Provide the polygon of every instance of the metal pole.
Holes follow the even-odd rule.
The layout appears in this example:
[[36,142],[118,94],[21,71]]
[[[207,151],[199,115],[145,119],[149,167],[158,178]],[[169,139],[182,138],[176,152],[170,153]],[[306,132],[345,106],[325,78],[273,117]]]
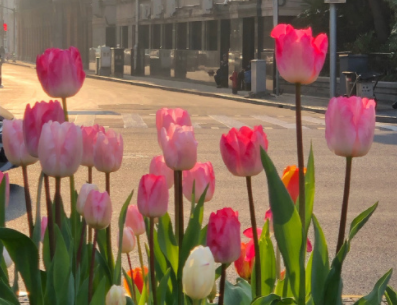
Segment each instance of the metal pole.
[[[13,36],[14,43],[13,50],[14,48],[13,52],[16,56],[16,10],[14,7],[13,14],[14,15],[13,22],[13,31],[14,29]],[[14,4],[15,6],[15,3]]]
[[138,57],[137,59],[138,53],[138,48],[139,36],[138,38],[139,32],[139,0],[135,0],[135,6],[136,4],[135,11],[135,38],[134,57],[134,65],[135,75],[137,75],[137,63]]
[[256,58],[259,59],[261,59],[261,53],[263,49],[263,22],[261,22],[262,10],[262,0],[257,0],[257,4],[256,2],[257,8],[257,20],[256,24],[257,28],[257,54]]
[[[278,24],[279,11],[279,7],[278,0],[273,0],[273,27],[277,26]],[[274,53],[274,60],[275,78],[275,83],[276,95],[279,96],[279,72],[277,68],[275,56],[275,52]],[[274,49],[275,50],[275,46]]]
[[336,96],[336,44],[337,44],[336,40],[337,16],[336,4],[332,3],[330,5],[330,96],[331,98],[335,96]]

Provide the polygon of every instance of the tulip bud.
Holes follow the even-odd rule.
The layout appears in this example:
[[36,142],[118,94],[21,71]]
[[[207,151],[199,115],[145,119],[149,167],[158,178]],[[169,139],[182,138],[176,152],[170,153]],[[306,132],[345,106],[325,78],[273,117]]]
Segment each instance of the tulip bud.
[[11,266],[13,262],[6,248],[4,246],[3,248],[3,257],[7,268],[11,267]]
[[195,166],[191,170],[183,171],[183,193],[186,198],[190,201],[192,200],[193,186],[193,182],[195,186],[195,203],[197,203],[208,185],[208,189],[204,201],[207,202],[211,200],[213,196],[215,189],[215,177],[212,164],[209,162],[203,163],[197,162]]
[[208,247],[198,246],[192,250],[184,265],[182,279],[183,285],[183,289],[186,295],[187,295],[194,300],[200,300],[205,298],[211,293],[215,279],[215,264],[213,255]]
[[25,145],[23,131],[23,120],[12,119],[14,120],[4,120],[3,123],[2,139],[3,143],[4,151],[8,161],[14,165],[19,166],[25,166],[33,164],[39,160],[37,158],[33,157],[29,154]]
[[144,220],[142,215],[139,211],[136,205],[129,205],[127,211],[125,223],[125,225],[131,228],[136,236],[143,235],[146,231]]
[[96,124],[97,125],[87,127],[81,126],[82,135],[83,141],[83,155],[81,165],[89,167],[93,167],[94,165],[94,147],[96,143],[97,137],[97,136],[99,132],[106,133],[104,127],[100,126]]
[[106,296],[106,305],[126,305],[126,300],[124,287],[120,286],[113,285],[108,292]]
[[235,268],[240,277],[241,277],[248,281],[250,280],[252,271],[253,265],[254,260],[247,260],[246,257],[246,250],[247,244],[243,242],[241,244],[241,252],[240,256],[234,263]]
[[133,230],[129,227],[124,227],[123,231],[122,248],[121,253],[130,253],[135,247],[136,242],[135,237]]
[[106,133],[100,132],[98,133],[96,142],[94,148],[94,165],[97,170],[103,172],[108,173],[117,171],[121,166],[123,155],[123,139],[121,135],[110,129]]
[[93,189],[88,195],[84,208],[84,217],[88,225],[95,229],[99,230],[104,229],[108,227],[111,221],[112,213],[112,204],[109,196],[107,192],[102,193]]
[[76,209],[79,214],[82,215],[84,214],[84,208],[88,195],[92,190],[96,190],[97,191],[99,190],[97,186],[98,185],[93,184],[85,183],[81,188],[77,198]]
[[48,218],[45,216],[43,216],[41,220],[41,240],[43,243],[44,238],[48,223]]
[[5,194],[2,195],[5,195],[5,207],[8,207],[10,198],[10,193],[9,178],[8,173],[4,173],[0,171],[0,184],[4,182],[2,181],[5,181]]
[[[296,203],[296,201],[299,195],[299,169],[297,166],[293,165],[291,166],[287,166],[284,170],[282,178],[282,180],[284,184],[294,203]],[[306,173],[306,168],[304,168],[304,173]]]
[[159,175],[163,175],[166,179],[168,187],[169,188],[173,187],[174,179],[174,171],[167,166],[165,162],[164,157],[161,155],[157,156],[156,156],[151,160],[149,172],[150,174]]
[[168,207],[168,201],[169,197],[167,184],[164,176],[159,176],[151,174],[147,174],[142,177],[139,184],[138,191],[138,196],[137,200],[138,204],[138,208],[140,212],[143,216],[150,217],[160,217],[164,215],[167,211]]

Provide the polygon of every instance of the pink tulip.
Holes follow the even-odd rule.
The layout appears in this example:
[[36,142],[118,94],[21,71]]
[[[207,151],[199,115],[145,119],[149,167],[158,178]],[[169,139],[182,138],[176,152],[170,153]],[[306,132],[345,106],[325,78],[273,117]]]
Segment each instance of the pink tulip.
[[83,139],[83,156],[81,165],[89,167],[93,167],[94,165],[94,147],[96,143],[98,132],[106,133],[104,127],[100,126],[97,123],[96,125],[87,127],[81,126],[82,135]]
[[121,134],[117,134],[114,130],[110,129],[106,133],[100,132],[98,133],[96,143],[94,147],[94,165],[97,170],[103,172],[107,173],[114,172],[120,169],[122,161],[123,155],[123,139]]
[[145,223],[142,215],[139,211],[136,205],[129,205],[127,211],[125,223],[125,225],[131,228],[136,236],[143,235],[146,231],[145,227]]
[[8,161],[14,165],[19,166],[25,166],[33,164],[37,162],[37,158],[31,156],[28,152],[25,145],[23,131],[23,120],[12,119],[14,120],[3,120],[3,128],[2,137],[4,149]]
[[134,250],[136,242],[135,235],[134,231],[129,227],[124,227],[123,231],[122,248],[121,253],[129,253]]
[[167,166],[165,162],[164,157],[161,155],[152,158],[150,165],[149,173],[152,174],[159,175],[163,175],[166,179],[168,187],[169,188],[173,187],[174,179],[174,171]]
[[260,125],[254,127],[253,130],[248,127],[244,126],[238,130],[234,128],[231,129],[228,134],[223,134],[221,138],[220,145],[221,154],[224,162],[229,171],[234,175],[243,177],[256,175],[263,171],[260,153],[260,146],[267,151],[268,145],[267,135],[263,131],[263,127]]
[[9,178],[8,173],[4,173],[0,171],[0,184],[4,183],[3,182],[3,179],[5,179],[5,207],[8,207],[10,198],[10,191]]
[[43,102],[36,102],[32,109],[29,104],[26,106],[24,115],[23,124],[23,131],[25,144],[28,151],[30,155],[37,158],[38,156],[38,145],[43,125],[50,121],[56,121],[62,123],[65,121],[63,109],[58,101],[51,101],[47,102],[41,101]]
[[49,122],[44,124],[39,142],[38,153],[41,166],[44,173],[49,176],[62,178],[72,176],[77,170],[81,163],[82,155],[82,137],[80,128],[79,128],[72,123],[66,122],[61,124],[57,122]]
[[353,96],[349,98],[341,97],[331,99],[328,106],[325,116],[326,129],[325,130],[325,135],[329,149],[337,155],[347,157],[359,157],[367,154],[372,144],[374,135],[375,123],[375,101],[370,99]]
[[84,217],[87,224],[91,227],[98,230],[104,229],[108,227],[111,222],[112,212],[112,204],[109,196],[107,192],[102,193],[98,191],[94,190],[88,194],[85,206],[84,207]]
[[191,170],[187,171],[183,171],[183,193],[186,198],[190,201],[192,200],[193,186],[193,182],[195,185],[195,203],[197,203],[204,192],[207,185],[209,186],[204,201],[207,202],[211,200],[213,196],[215,189],[215,177],[213,167],[211,162],[201,163],[198,162]]
[[171,109],[167,108],[162,108],[156,112],[156,124],[158,136],[158,141],[160,145],[161,141],[161,131],[163,127],[164,127],[167,131],[171,123],[178,125],[185,126],[192,126],[191,120],[189,115],[187,111],[180,108]]
[[274,232],[273,223],[273,218],[271,208],[270,208],[265,212],[265,216],[264,219],[266,223],[266,220],[269,220],[269,229],[271,233]]
[[138,208],[140,212],[143,216],[150,217],[160,217],[164,215],[167,211],[168,207],[168,197],[169,197],[167,184],[164,176],[159,176],[151,174],[147,174],[142,177],[139,184],[138,191],[138,196],[137,200],[138,204]]
[[207,237],[207,245],[210,249],[216,262],[224,264],[233,262],[239,258],[241,251],[240,224],[238,217],[238,213],[229,208],[223,208],[215,213],[211,213],[208,224]]
[[84,208],[88,195],[92,190],[96,190],[97,191],[99,190],[96,184],[84,183],[79,192],[76,204],[76,209],[79,214],[82,215],[84,214]]
[[[243,234],[250,239],[246,246],[246,256],[245,260],[249,262],[252,261],[253,258],[255,258],[255,252],[253,231],[252,228],[247,228],[249,229],[244,230]],[[262,233],[262,229],[257,228],[257,231],[258,241]]]
[[272,30],[271,35],[276,41],[276,59],[277,67],[281,76],[287,81],[291,83],[310,84],[316,80],[323,66],[328,48],[328,39],[326,34],[321,34],[314,38],[313,38],[311,28],[303,30],[296,30],[291,25],[283,24],[279,24]]
[[36,67],[37,75],[44,91],[50,96],[56,98],[65,98],[73,96],[79,91],[82,86],[85,79],[85,74],[79,50],[74,47],[70,47],[69,49],[65,50],[54,48],[47,49],[42,55],[37,56],[36,63]]
[[197,159],[197,142],[194,135],[193,127],[189,126],[182,126],[171,123],[168,129],[163,128],[161,132],[161,145],[163,152],[165,161],[168,167],[174,170],[189,170],[194,167]]
[[45,216],[43,216],[41,220],[41,240],[43,243],[44,238],[48,223],[48,218]]

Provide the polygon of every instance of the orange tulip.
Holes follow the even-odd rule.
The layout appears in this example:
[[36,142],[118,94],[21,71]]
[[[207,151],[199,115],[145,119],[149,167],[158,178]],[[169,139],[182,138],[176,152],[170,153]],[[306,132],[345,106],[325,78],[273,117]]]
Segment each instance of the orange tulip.
[[240,277],[241,277],[248,281],[250,280],[254,261],[253,259],[247,260],[246,257],[247,243],[242,242],[241,245],[241,253],[239,258],[234,262],[235,268]]
[[[282,178],[282,180],[290,195],[294,203],[296,203],[296,201],[299,195],[299,170],[297,166],[293,165],[291,166],[287,166],[284,170]],[[304,173],[306,173],[306,168],[304,168]]]
[[[144,283],[141,268],[139,267],[136,268],[132,270],[132,275],[133,283],[138,289],[140,293],[142,293],[143,285]],[[124,287],[129,295],[131,296],[131,292],[129,289],[128,283],[127,282],[125,278],[124,281]],[[145,265],[144,267],[145,273],[145,277],[148,273],[148,269]],[[130,278],[131,276],[131,271],[130,269],[127,273]]]

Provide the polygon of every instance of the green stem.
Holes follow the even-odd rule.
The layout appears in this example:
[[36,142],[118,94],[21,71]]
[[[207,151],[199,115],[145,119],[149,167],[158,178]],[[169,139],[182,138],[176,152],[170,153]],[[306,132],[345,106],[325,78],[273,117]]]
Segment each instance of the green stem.
[[145,275],[143,259],[142,249],[141,246],[140,237],[138,234],[137,238],[138,250],[140,264],[141,266],[142,276],[144,280],[145,283],[145,276],[147,275]]
[[[112,251],[111,234],[111,225],[110,225],[106,228],[107,246],[107,254],[108,264],[111,274],[113,274],[114,268],[114,263]],[[105,173],[106,185],[106,190],[110,197],[110,173]]]
[[281,270],[281,258],[280,251],[278,245],[276,247],[276,277],[279,281],[280,280]]
[[286,298],[288,293],[288,289],[289,281],[287,275],[286,275],[284,279],[284,283],[283,287],[282,296],[284,298]]
[[153,305],[157,305],[156,287],[156,283],[154,265],[154,218],[150,216],[150,232],[149,239],[150,259],[150,273],[151,285],[153,297]]
[[[70,190],[71,208],[71,212],[72,232],[72,236],[76,239],[74,240],[78,240],[79,235],[78,228],[79,214],[77,213],[76,204],[75,187],[75,182],[74,177],[73,175],[69,177],[70,179]],[[75,246],[77,249],[77,244]]]
[[183,201],[182,178],[182,171],[177,170],[179,171],[174,171],[174,188],[175,210],[175,233],[177,240],[177,244],[180,245],[182,244],[184,232],[184,224]]
[[134,304],[138,304],[137,301],[136,295],[135,286],[133,279],[133,271],[131,262],[129,253],[127,253],[127,257],[130,270],[131,277],[132,283],[132,292],[131,292],[133,296]]
[[262,296],[261,295],[261,264],[259,247],[259,243],[257,231],[257,226],[256,221],[255,210],[253,198],[252,189],[251,177],[249,176],[247,177],[246,178],[246,182],[248,194],[249,202],[250,215],[252,228],[254,242],[255,256],[255,272],[256,280],[255,278],[256,292],[256,297]]
[[224,299],[225,286],[226,274],[226,270],[227,266],[226,264],[222,264],[221,267],[221,276],[220,283],[219,300],[218,305],[223,305]]
[[348,204],[350,188],[351,175],[352,165],[352,157],[346,157],[346,163],[345,180],[344,191],[342,208],[341,215],[339,232],[338,237],[338,241],[337,245],[336,254],[338,253],[343,244],[344,240],[346,224],[348,208]]
[[61,192],[60,194],[61,188],[61,179],[60,177],[56,177],[55,180],[56,183],[54,184],[56,185],[55,189],[55,222],[57,225],[60,230],[62,225],[61,214],[62,205],[61,198]]
[[88,167],[88,183],[92,184],[92,167]]
[[54,222],[52,208],[52,203],[50,195],[49,177],[46,175],[44,175],[45,195],[46,198],[47,216],[48,221],[47,226],[48,233],[49,239],[49,247],[51,260],[52,260],[55,252],[55,243],[54,226]]
[[297,83],[296,86],[296,124],[297,146],[298,163],[299,171],[299,215],[301,220],[302,226],[302,243],[300,255],[300,266],[301,266],[298,305],[305,305],[305,298],[306,294],[305,287],[305,266],[306,242],[307,236],[306,238],[305,219],[306,214],[305,207],[306,206],[305,195],[304,165],[303,140],[302,130],[301,109],[301,84]]
[[32,239],[33,235],[33,221],[32,208],[30,192],[29,185],[27,169],[27,166],[22,166],[23,178],[24,182],[24,186],[25,200],[27,215],[29,230],[29,235]]
[[67,106],[66,98],[63,97],[62,100],[63,109],[64,113],[65,121],[67,121],[68,123],[69,120]]
[[90,304],[92,298],[93,292],[93,277],[94,269],[95,255],[95,251],[97,240],[97,230],[94,230],[94,237],[91,255],[90,267],[89,274],[89,280],[88,299],[88,304]]
[[199,300],[195,299],[193,300],[191,301],[193,301],[193,305],[199,305],[203,302],[200,302],[203,300]]
[[83,243],[85,239],[86,227],[87,227],[86,224],[84,217],[83,218],[82,223],[82,227],[80,239],[79,245],[77,253],[76,264],[76,269],[78,269],[81,259],[82,250],[83,246]]

